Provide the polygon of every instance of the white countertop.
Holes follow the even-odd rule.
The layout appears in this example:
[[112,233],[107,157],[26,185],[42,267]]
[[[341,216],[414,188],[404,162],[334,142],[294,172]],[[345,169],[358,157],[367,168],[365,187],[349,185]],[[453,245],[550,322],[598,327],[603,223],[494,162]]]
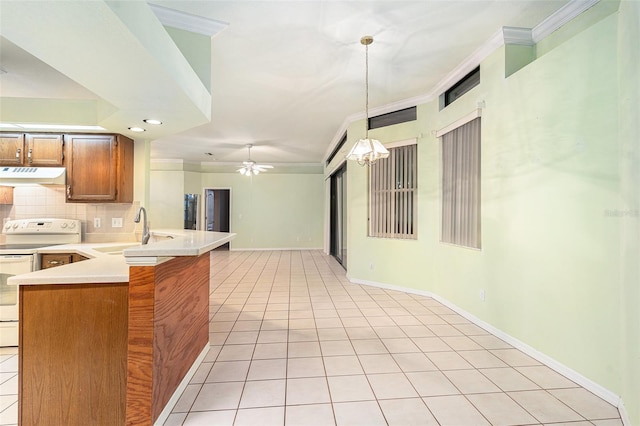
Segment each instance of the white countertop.
[[134,265],[154,265],[177,256],[199,256],[232,240],[236,234],[232,233],[211,232],[187,230],[175,230],[170,229],[153,231],[150,241],[146,246],[135,243],[116,242],[110,243],[84,243],[57,245],[40,249],[37,253],[77,253],[89,258],[83,261],[15,276],[8,279],[8,285],[62,284],[91,283],[113,283],[129,281],[129,266]]

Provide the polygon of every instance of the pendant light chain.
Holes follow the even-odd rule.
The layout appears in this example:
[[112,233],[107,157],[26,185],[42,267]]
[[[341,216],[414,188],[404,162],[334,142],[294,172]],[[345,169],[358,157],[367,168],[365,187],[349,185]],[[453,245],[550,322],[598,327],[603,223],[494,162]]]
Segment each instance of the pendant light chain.
[[369,43],[365,43],[365,86],[366,90],[365,103],[365,139],[369,139],[368,135],[369,125],[369,62],[368,55]]
[[373,36],[367,35],[362,37],[360,41],[365,47],[365,139],[359,139],[347,155],[345,159],[355,161],[362,166],[368,166],[374,163],[379,159],[386,158],[389,156],[389,151],[377,140],[369,138],[369,62],[368,47],[373,41]]

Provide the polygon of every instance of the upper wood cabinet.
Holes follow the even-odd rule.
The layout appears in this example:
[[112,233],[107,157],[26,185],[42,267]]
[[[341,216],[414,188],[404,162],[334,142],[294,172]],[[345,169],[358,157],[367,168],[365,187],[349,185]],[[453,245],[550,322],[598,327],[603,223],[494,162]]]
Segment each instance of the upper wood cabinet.
[[61,134],[42,134],[2,133],[0,136],[0,165],[9,166],[27,166],[31,167],[54,166],[63,166],[63,139]]
[[25,135],[20,133],[2,133],[0,136],[0,165],[13,165],[15,166],[23,164],[24,156],[24,145]]
[[63,137],[59,134],[26,134],[26,146],[25,165],[32,166],[63,166]]
[[67,170],[67,202],[108,202],[129,203],[133,201],[133,140],[120,135],[86,134],[71,134],[64,135],[65,151],[65,163]]

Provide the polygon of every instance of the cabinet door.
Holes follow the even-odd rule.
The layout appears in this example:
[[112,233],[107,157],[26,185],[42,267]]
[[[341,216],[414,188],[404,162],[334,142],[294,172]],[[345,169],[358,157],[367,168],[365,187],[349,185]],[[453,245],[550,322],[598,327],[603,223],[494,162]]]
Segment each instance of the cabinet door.
[[67,201],[101,202],[116,201],[117,193],[117,164],[116,139],[114,135],[64,135],[67,156],[66,160],[67,174]]
[[0,186],[0,205],[12,205],[13,203],[13,192],[14,188],[13,187],[5,186]]
[[27,151],[26,156],[27,160],[26,163],[30,166],[61,166],[63,163],[63,142],[62,135],[56,134],[26,134],[26,141]]
[[0,135],[0,164],[5,165],[22,165],[24,157],[24,134],[12,134],[4,133]]

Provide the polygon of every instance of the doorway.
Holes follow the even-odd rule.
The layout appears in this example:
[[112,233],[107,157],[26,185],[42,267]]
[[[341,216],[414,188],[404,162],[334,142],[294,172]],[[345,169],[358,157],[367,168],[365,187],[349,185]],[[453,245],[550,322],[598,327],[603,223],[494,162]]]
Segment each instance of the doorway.
[[347,260],[347,207],[347,196],[346,173],[347,167],[346,162],[331,175],[330,218],[330,253],[346,270]]
[[[203,230],[207,231],[226,232],[230,232],[230,189],[214,189],[208,188],[204,190],[205,205],[204,212]],[[217,248],[217,250],[229,250],[229,242]]]

